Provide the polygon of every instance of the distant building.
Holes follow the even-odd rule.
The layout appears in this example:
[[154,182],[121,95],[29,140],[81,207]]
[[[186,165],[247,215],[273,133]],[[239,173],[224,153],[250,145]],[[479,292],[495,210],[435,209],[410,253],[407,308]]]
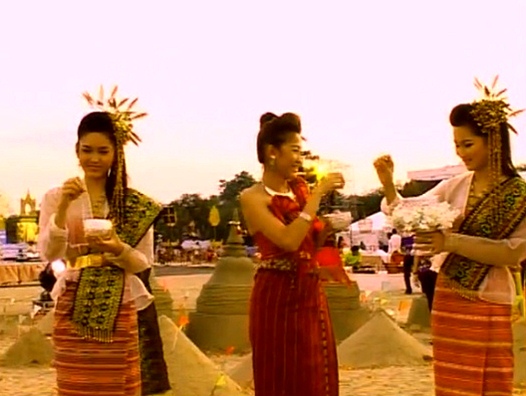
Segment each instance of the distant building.
[[[467,171],[464,165],[455,165],[451,166],[445,166],[440,168],[421,170],[413,171],[409,171],[407,175],[409,180],[420,181],[437,181],[449,179],[463,173]],[[526,180],[526,171],[518,173]]]
[[449,179],[463,173],[467,171],[464,165],[455,165],[453,166],[446,166],[439,168],[422,170],[412,171],[408,171],[408,179],[416,181],[437,181]]
[[36,200],[32,198],[28,190],[26,197],[20,200],[20,214],[12,216],[6,219],[5,223],[6,235],[6,242],[12,244],[24,242],[29,243],[36,243],[38,232],[38,214]]

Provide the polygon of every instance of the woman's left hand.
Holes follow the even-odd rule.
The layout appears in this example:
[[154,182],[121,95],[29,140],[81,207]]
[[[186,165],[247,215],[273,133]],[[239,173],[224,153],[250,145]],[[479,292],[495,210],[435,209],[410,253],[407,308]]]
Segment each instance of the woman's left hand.
[[415,236],[414,247],[418,252],[428,253],[432,255],[438,254],[444,251],[445,243],[445,236],[443,232],[438,231],[434,232],[417,233]]
[[87,237],[87,242],[89,243],[90,247],[96,249],[101,252],[106,253],[110,253],[116,256],[118,256],[122,253],[124,249],[124,244],[113,230],[111,237],[105,239],[99,236],[95,237]]
[[322,217],[321,220],[324,224],[324,226],[322,232],[327,236],[335,233],[336,231],[333,227],[331,222],[327,219]]

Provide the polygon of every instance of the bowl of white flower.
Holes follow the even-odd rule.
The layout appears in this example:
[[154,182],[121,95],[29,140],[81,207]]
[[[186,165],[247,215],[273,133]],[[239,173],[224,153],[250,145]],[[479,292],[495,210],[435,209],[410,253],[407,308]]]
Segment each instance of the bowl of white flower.
[[390,219],[394,228],[401,232],[411,234],[419,232],[429,232],[452,229],[455,220],[460,214],[460,210],[453,208],[448,202],[439,202],[437,197],[427,197],[405,198],[398,204],[394,208],[391,213]]
[[99,237],[103,239],[107,239],[111,237],[112,229],[113,231],[113,226],[111,221],[106,219],[84,219],[83,222],[84,229],[84,233],[86,237]]
[[339,231],[346,230],[352,222],[352,216],[351,212],[340,212],[338,210],[332,213],[323,215],[323,218],[329,222],[331,226],[335,231]]

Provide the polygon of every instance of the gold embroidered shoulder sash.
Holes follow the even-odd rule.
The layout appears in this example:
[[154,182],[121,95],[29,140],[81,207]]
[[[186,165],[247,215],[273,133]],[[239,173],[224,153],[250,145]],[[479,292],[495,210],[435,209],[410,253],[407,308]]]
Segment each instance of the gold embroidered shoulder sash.
[[[495,198],[491,193],[484,196],[463,221],[459,229],[459,233],[467,235],[497,240],[508,238],[519,224],[526,216],[526,182],[519,176],[506,180],[499,188],[499,212],[500,222],[496,223],[493,218]],[[451,253],[446,259],[441,270],[452,287],[465,297],[470,298],[474,291],[478,290],[492,266],[479,263],[465,257]]]
[[[72,316],[72,321],[82,337],[94,339],[101,342],[111,342],[116,321],[121,303],[125,285],[124,276],[124,270],[114,266],[90,267],[80,269],[79,283],[76,292]],[[136,190],[128,189],[125,201],[124,221],[116,226],[116,233],[122,241],[132,247],[136,247],[160,214],[162,210],[162,206]]]

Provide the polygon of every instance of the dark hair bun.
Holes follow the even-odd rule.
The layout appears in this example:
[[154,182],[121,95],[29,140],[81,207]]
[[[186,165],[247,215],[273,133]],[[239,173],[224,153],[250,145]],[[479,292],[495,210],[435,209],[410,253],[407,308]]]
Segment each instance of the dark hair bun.
[[283,128],[287,128],[294,132],[301,133],[301,121],[299,116],[293,113],[287,112],[289,113],[285,113],[279,117],[279,121]]
[[472,104],[463,103],[458,105],[454,107],[450,113],[449,120],[451,125],[455,127],[468,126],[473,127],[476,131],[474,132],[479,132],[478,129],[479,129],[476,123],[472,114],[473,108]]
[[269,112],[267,112],[260,117],[260,127],[262,127],[267,123],[272,121],[278,118],[278,116],[273,113]]
[[301,134],[301,121],[298,115],[291,113],[285,113],[279,116],[273,113],[267,112],[260,117],[260,130],[257,139],[257,145],[258,161],[263,164],[265,163],[265,146],[270,145],[277,147],[279,147],[286,142],[291,132]]

